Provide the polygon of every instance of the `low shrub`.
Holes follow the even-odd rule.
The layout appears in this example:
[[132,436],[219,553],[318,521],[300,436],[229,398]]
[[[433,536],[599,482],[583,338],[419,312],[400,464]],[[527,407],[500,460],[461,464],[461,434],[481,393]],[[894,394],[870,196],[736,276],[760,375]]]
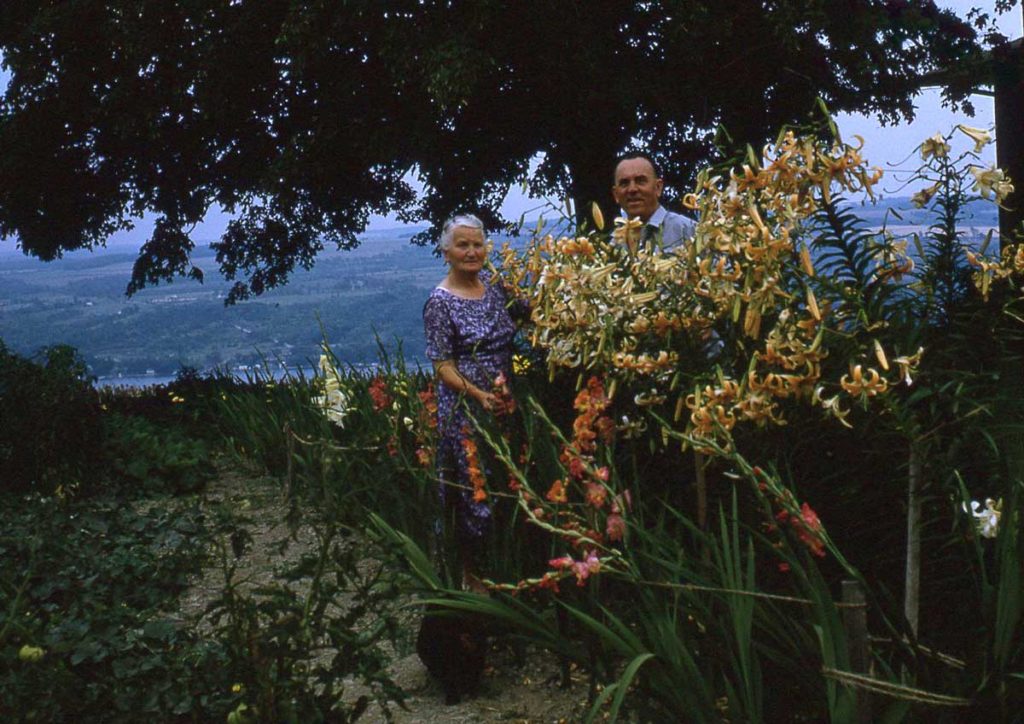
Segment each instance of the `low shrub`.
[[115,483],[150,492],[162,490],[175,494],[197,493],[214,474],[208,446],[203,442],[189,437],[178,427],[160,426],[144,418],[112,414],[104,420],[105,439],[103,451],[110,477]]
[[[183,717],[214,709],[226,710],[229,687],[216,647],[186,629],[171,613],[177,598],[206,557],[210,535],[197,508],[150,507],[144,512],[121,501],[90,500],[66,505],[55,498],[32,496],[19,500],[7,499],[0,514],[0,556],[5,561],[0,576],[0,717],[7,721],[133,721],[157,713]],[[224,702],[218,704],[219,694],[194,695],[196,691],[223,692]]]
[[85,363],[72,347],[61,345],[45,348],[32,359],[15,354],[0,341],[0,469],[5,470],[0,485],[5,491],[18,492],[34,491],[49,495],[60,489],[92,490],[102,476],[94,461],[101,444],[100,403],[88,377]]

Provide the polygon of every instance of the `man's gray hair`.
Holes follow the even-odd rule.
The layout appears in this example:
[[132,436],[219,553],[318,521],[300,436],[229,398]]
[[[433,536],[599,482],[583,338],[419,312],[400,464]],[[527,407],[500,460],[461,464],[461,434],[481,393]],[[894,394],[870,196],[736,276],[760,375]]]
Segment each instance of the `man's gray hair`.
[[448,250],[451,246],[453,239],[455,229],[459,227],[465,227],[475,229],[479,229],[486,239],[486,233],[483,222],[476,216],[471,214],[456,214],[449,218],[444,224],[438,246],[443,251]]

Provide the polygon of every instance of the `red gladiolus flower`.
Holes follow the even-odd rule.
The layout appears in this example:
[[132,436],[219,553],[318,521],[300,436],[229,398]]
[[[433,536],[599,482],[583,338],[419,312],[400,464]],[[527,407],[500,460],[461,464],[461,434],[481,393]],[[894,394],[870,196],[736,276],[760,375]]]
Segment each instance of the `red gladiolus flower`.
[[626,528],[625,521],[621,515],[614,513],[609,515],[606,521],[606,532],[609,541],[620,541],[624,539]]
[[549,567],[560,570],[564,570],[572,568],[574,564],[574,561],[571,556],[566,555],[561,557],[549,560],[548,563]]
[[562,480],[557,478],[552,485],[545,496],[548,501],[555,503],[564,503],[568,502],[566,490]]
[[385,381],[383,378],[378,376],[371,381],[368,391],[371,397],[373,405],[375,411],[380,412],[391,404],[392,400]]
[[588,482],[586,485],[586,498],[588,503],[597,509],[601,509],[605,503],[607,495],[607,489],[601,484]]

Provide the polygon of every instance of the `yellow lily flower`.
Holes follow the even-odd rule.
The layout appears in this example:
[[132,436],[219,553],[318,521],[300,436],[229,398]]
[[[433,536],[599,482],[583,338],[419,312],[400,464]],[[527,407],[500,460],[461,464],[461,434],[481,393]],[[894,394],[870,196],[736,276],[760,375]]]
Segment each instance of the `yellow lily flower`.
[[886,392],[889,383],[873,368],[868,368],[866,376],[861,365],[852,366],[850,374],[843,376],[840,382],[843,389],[852,396],[859,396],[864,393],[869,397]]

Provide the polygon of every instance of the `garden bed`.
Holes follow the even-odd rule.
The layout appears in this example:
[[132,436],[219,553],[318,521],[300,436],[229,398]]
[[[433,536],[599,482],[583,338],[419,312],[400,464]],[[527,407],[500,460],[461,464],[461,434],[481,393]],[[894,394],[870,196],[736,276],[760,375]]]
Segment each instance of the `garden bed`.
[[[586,703],[587,677],[573,667],[571,688],[560,687],[560,664],[555,656],[532,645],[520,647],[504,638],[493,638],[479,693],[447,707],[441,686],[430,677],[413,648],[420,616],[414,607],[403,616],[405,631],[392,651],[393,659],[388,671],[394,682],[407,693],[406,710],[391,707],[392,720],[401,724],[444,722],[544,722],[579,721]],[[288,527],[289,506],[277,481],[254,472],[221,465],[218,477],[210,483],[203,498],[203,506],[209,510],[226,508],[237,511],[251,539],[244,554],[238,560],[237,575],[249,589],[272,583],[278,575],[316,547],[316,534],[308,523],[300,524],[293,535]],[[179,600],[181,619],[198,623],[199,630],[207,626],[201,614],[223,591],[223,575],[216,565],[208,565]],[[344,697],[351,702],[366,692],[365,687],[349,680]],[[371,707],[359,721],[380,722],[387,721],[380,707]],[[413,603],[413,598],[406,596],[405,603]]]

